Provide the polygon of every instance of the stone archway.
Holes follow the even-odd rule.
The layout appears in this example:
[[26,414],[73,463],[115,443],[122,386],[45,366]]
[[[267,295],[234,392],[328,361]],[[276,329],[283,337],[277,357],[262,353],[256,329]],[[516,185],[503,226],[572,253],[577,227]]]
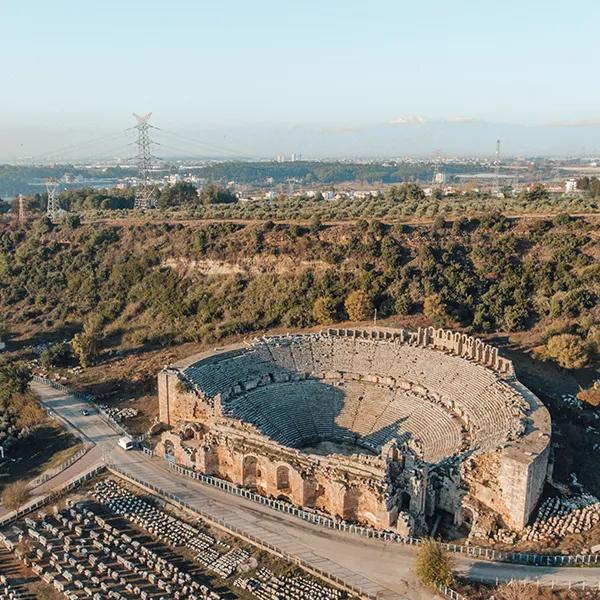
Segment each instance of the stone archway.
[[164,441],[164,455],[165,459],[171,461],[175,461],[175,448],[174,443],[170,440],[168,439]]
[[277,490],[281,492],[285,492],[289,493],[291,488],[290,483],[290,470],[288,466],[284,465],[279,465],[276,470],[276,484]]
[[466,529],[470,531],[473,525],[474,521],[474,516],[473,512],[469,507],[463,506],[461,509],[461,516],[462,526]]
[[242,478],[243,486],[251,489],[255,489],[258,487],[258,483],[261,476],[261,473],[258,465],[258,461],[257,457],[250,455],[244,457],[242,468]]

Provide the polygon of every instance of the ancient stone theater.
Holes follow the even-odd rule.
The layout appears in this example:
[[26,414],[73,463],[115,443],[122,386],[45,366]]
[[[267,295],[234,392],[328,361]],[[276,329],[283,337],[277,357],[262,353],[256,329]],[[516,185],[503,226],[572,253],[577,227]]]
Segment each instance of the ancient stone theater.
[[490,521],[517,530],[525,527],[542,491],[547,474],[551,426],[549,414],[537,397],[516,379],[511,361],[499,356],[497,349],[475,338],[449,331],[426,328],[415,330],[373,328],[357,330],[340,328],[311,333],[267,337],[191,357],[164,369],[159,375],[160,420],[165,428],[160,445],[168,459],[190,469],[217,477],[272,498],[277,498],[351,522],[413,534],[425,534],[441,514],[458,526],[481,527]]

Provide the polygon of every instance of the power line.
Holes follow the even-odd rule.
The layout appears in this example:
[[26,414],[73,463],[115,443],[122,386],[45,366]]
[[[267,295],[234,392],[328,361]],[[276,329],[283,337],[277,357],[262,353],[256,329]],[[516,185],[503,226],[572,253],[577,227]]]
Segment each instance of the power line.
[[160,132],[174,137],[182,142],[193,146],[194,147],[201,147],[227,155],[235,158],[256,159],[257,157],[232,149],[208,143],[202,140],[197,139],[190,136],[184,135],[157,127],[156,129]]
[[86,141],[87,142],[80,142],[49,151],[31,157],[31,161],[35,162],[39,160],[48,159],[54,156],[62,154],[77,152],[86,147],[97,144],[101,142],[111,140],[124,134],[128,130],[121,130],[118,132],[114,132],[110,134]]

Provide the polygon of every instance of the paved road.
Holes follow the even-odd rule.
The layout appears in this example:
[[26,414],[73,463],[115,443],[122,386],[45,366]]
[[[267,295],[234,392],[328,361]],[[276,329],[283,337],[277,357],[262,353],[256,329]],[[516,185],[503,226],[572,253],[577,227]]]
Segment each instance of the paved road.
[[[414,573],[414,548],[377,540],[369,540],[318,527],[295,518],[173,473],[168,468],[163,460],[149,457],[141,452],[126,452],[117,447],[118,436],[98,414],[83,416],[80,410],[85,406],[83,402],[43,384],[35,384],[31,387],[45,405],[59,415],[67,427],[96,445],[87,456],[105,459],[133,476],[174,494],[209,517],[221,519],[245,533],[262,539],[282,550],[365,589],[389,599],[427,600],[432,595],[418,586]],[[458,556],[456,560],[456,571],[471,578],[489,580],[526,579],[565,585],[571,582],[585,582],[586,586],[600,586],[600,568],[581,569],[571,568],[543,568],[477,560]],[[83,465],[83,459],[73,465],[70,470],[80,465],[81,472],[90,465]]]

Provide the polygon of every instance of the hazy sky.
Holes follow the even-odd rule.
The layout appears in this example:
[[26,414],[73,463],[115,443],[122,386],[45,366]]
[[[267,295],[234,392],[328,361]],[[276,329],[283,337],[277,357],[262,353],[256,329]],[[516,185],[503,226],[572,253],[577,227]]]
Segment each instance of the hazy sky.
[[255,141],[258,154],[288,150],[289,144],[302,145],[302,135],[295,143],[293,131],[320,131],[324,153],[330,150],[326,135],[395,123],[400,129],[405,121],[488,122],[532,127],[551,126],[557,131],[556,148],[561,146],[561,132],[573,125],[600,123],[600,79],[598,75],[600,4],[597,0],[506,0],[490,2],[483,0],[384,0],[222,1],[147,0],[0,0],[1,87],[0,100],[0,159],[44,152],[131,126],[131,112],[154,111],[154,122],[173,131],[204,136],[214,144],[224,140],[234,149],[237,134],[246,152]]

